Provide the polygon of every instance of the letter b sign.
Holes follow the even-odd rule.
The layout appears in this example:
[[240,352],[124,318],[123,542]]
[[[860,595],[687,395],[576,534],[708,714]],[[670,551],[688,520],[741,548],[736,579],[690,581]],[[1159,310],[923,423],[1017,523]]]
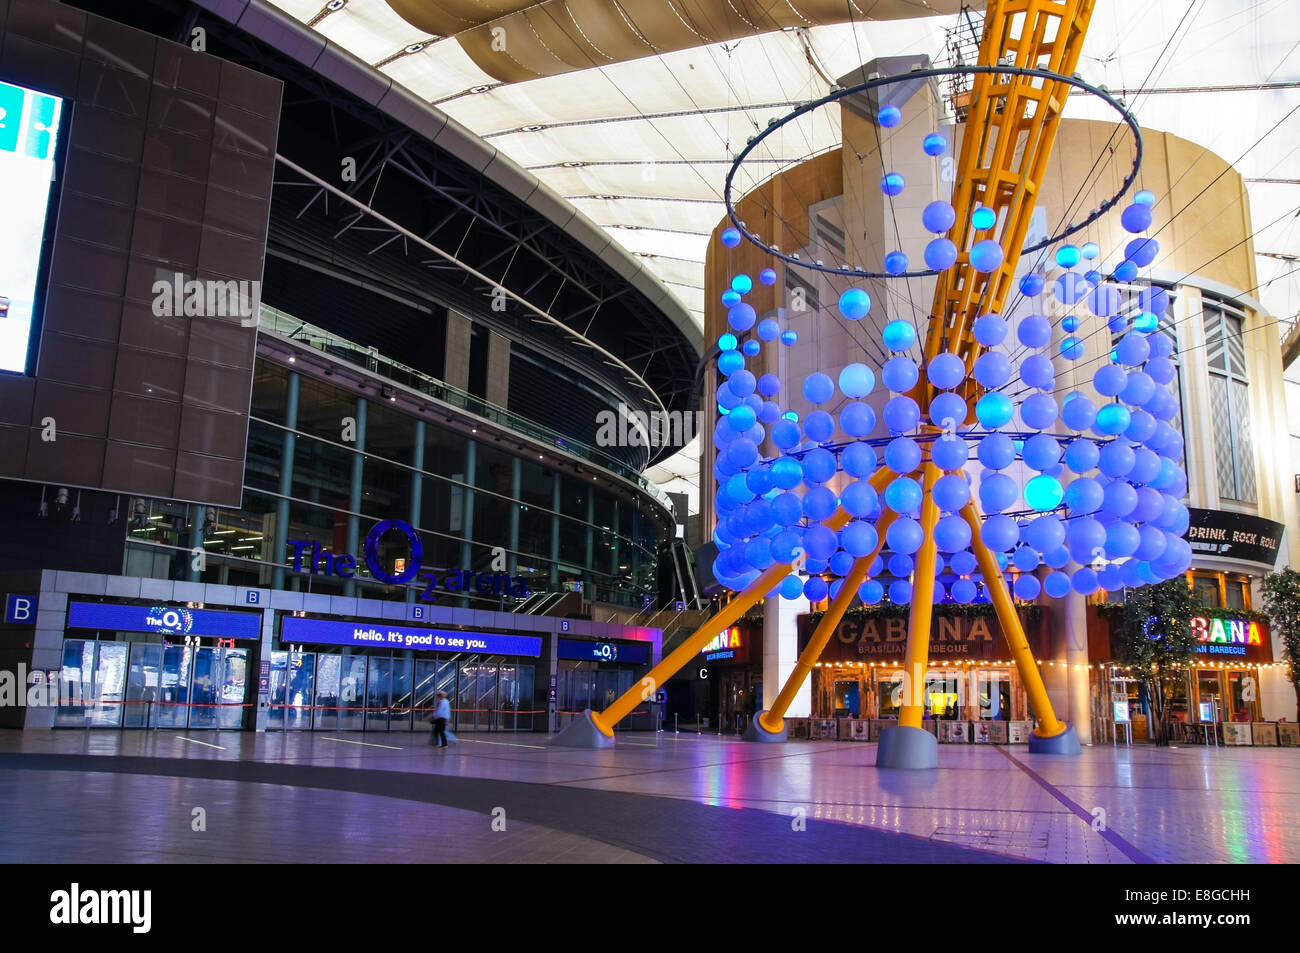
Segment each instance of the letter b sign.
[[6,600],[4,620],[6,624],[19,624],[34,625],[37,608],[37,596],[9,594]]

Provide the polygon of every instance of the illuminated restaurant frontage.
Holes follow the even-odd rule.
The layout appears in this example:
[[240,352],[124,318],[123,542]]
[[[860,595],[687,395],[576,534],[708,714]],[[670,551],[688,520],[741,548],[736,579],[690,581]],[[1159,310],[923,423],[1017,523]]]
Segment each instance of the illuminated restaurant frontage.
[[[1267,617],[1242,605],[1201,607],[1190,623],[1198,642],[1194,661],[1168,669],[1162,682],[1164,731],[1172,743],[1300,745],[1300,726],[1293,721],[1264,721],[1263,674],[1284,667],[1283,660],[1275,660]],[[936,606],[924,692],[924,724],[946,742],[1023,742],[1033,724],[1024,690],[991,605],[978,604]],[[811,720],[821,724],[810,736],[874,741],[879,731],[897,718],[903,691],[903,659],[908,623],[907,607],[884,605],[851,610],[839,624],[812,674]],[[1089,705],[1094,743],[1148,742],[1153,702],[1137,672],[1119,662],[1111,635],[1120,618],[1118,603],[1087,605]],[[1067,667],[1049,611],[1036,604],[1017,606],[1031,650],[1048,677],[1052,669],[1063,676]],[[799,617],[799,648],[803,649],[821,616],[817,612]],[[832,734],[831,720],[863,724],[860,728],[843,725]],[[805,736],[803,726],[796,725],[796,736]]]

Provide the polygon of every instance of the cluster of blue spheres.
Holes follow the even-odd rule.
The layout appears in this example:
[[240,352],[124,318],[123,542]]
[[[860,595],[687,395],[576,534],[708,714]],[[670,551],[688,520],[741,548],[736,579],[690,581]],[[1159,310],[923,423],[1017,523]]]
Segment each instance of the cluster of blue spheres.
[[[1153,286],[1132,297],[1104,278],[1097,243],[1058,246],[1053,257],[1065,273],[1050,281],[1036,271],[1022,277],[1017,288],[1032,307],[1015,321],[994,311],[976,317],[970,331],[981,349],[973,363],[950,351],[917,361],[918,329],[910,320],[878,318],[883,356],[877,365],[857,361],[786,382],[752,363],[769,341],[795,347],[799,336],[743,300],[756,284],[748,275],[736,274],[722,297],[731,331],[718,340],[718,420],[713,430],[717,557],[712,568],[719,583],[739,592],[777,564],[793,568],[771,580],[770,598],[836,598],[859,560],[870,559],[869,573],[854,594],[865,603],[912,601],[916,556],[925,536],[919,517],[928,496],[939,511],[934,533],[938,556],[933,599],[971,603],[987,585],[971,545],[977,540],[991,551],[1009,589],[1021,600],[1119,590],[1174,578],[1191,566],[1186,491],[1173,344],[1158,328],[1170,305],[1168,292]],[[1127,282],[1158,255],[1158,244],[1148,236],[1155,196],[1143,190],[1120,216],[1131,235],[1113,279]],[[926,266],[941,271],[956,262],[957,248],[946,236],[957,222],[953,205],[939,200],[924,207],[921,223],[935,236],[924,249]],[[1093,318],[1112,350],[1090,366],[1091,387],[1080,389],[1076,378],[1058,379],[1057,356],[1076,362],[1087,354]],[[845,321],[861,322],[872,313],[873,299],[863,287],[842,291],[835,308]],[[988,273],[1003,266],[1002,248],[995,240],[977,240],[969,252],[972,268]],[[1073,310],[1060,321],[1060,334],[1034,301],[1047,294]],[[976,234],[996,227],[997,213],[980,205],[970,215]],[[887,274],[905,274],[909,257],[895,250],[884,259]],[[942,155],[948,143],[934,132],[922,142],[926,155]],[[880,185],[891,196],[906,188],[901,175],[887,172]],[[898,107],[885,106],[877,116],[883,128],[901,123]],[[730,227],[719,238],[728,249],[738,246],[742,234]],[[791,391],[812,408],[801,415],[789,409]],[[921,482],[927,460],[941,472],[931,486]],[[777,272],[763,268],[756,281],[772,286]],[[934,393],[922,407],[918,385],[928,382]]]

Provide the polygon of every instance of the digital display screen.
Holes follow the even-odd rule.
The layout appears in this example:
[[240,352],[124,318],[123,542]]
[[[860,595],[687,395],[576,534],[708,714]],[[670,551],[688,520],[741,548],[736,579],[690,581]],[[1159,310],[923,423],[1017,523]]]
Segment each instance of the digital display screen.
[[282,620],[280,638],[281,643],[331,644],[453,653],[468,652],[486,654],[540,657],[542,640],[538,637],[456,630],[438,630],[379,621],[371,622],[351,622],[288,617]]
[[202,636],[239,639],[259,639],[261,635],[261,614],[238,613],[165,606],[142,606],[111,603],[92,603],[71,601],[69,605],[67,627],[104,630],[157,633],[168,636]]
[[0,81],[0,221],[4,222],[0,230],[0,371],[22,373],[26,371],[36,308],[35,302],[52,187],[56,177],[57,140],[63,113],[63,99]]
[[650,644],[636,644],[582,641],[578,640],[560,639],[557,648],[557,658],[640,664],[648,664],[650,657]]

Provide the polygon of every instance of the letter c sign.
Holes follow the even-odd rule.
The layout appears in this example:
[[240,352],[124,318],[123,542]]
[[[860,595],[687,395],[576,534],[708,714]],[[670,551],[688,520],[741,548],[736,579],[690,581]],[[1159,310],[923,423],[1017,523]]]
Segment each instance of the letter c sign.
[[[373,577],[390,585],[401,585],[415,578],[421,567],[422,561],[422,542],[418,534],[410,524],[402,520],[388,519],[375,524],[366,537],[364,548],[365,559]],[[381,562],[378,550],[379,541],[386,532],[396,529],[406,535],[410,548],[410,557],[405,569],[401,573],[395,574],[390,573]]]

